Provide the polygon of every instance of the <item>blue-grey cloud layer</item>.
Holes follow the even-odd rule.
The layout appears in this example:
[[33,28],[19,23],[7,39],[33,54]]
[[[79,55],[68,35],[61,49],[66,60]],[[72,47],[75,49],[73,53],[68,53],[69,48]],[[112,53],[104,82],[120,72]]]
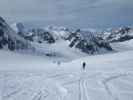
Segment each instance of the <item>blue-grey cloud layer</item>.
[[22,21],[39,22],[41,26],[42,24],[47,25],[51,24],[56,25],[70,26],[75,27],[93,27],[100,28],[109,27],[113,27],[123,25],[133,25],[133,0],[0,0],[0,15],[4,16],[8,21]]

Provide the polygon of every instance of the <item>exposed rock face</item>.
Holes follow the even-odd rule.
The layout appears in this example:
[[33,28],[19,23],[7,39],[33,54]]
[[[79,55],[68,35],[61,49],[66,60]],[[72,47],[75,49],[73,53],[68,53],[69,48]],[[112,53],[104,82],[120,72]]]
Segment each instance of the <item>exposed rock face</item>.
[[23,49],[28,48],[28,46],[29,44],[14,31],[13,31],[11,27],[10,29],[10,27],[1,16],[0,18],[0,49],[8,49],[12,51],[18,49]]
[[[40,43],[44,42],[48,43],[52,44],[50,43],[55,43],[55,39],[54,38],[50,32],[46,31],[43,29],[32,29],[31,32],[28,33],[33,33],[31,35],[31,39],[32,41],[36,41]],[[25,36],[28,37],[30,36]]]
[[[34,28],[26,30],[23,24],[21,23],[19,23],[15,24],[15,31],[11,28],[10,27],[3,19],[4,18],[0,18],[0,48],[6,48],[12,50],[21,49],[25,49],[30,47],[35,49],[35,52],[40,52],[46,54],[45,50],[40,49],[37,47],[41,46],[43,46],[39,44],[42,43],[46,43],[44,46],[47,44],[47,46],[55,43],[55,45],[58,45],[59,43],[58,42],[62,41],[66,43],[70,43],[67,45],[72,48],[76,48],[80,50],[85,53],[90,54],[97,54],[106,52],[111,51],[112,51],[112,49],[108,42],[102,38],[98,37],[95,33],[88,31],[84,31],[79,29],[75,32],[73,32],[66,28],[50,28],[46,29],[40,28]],[[57,43],[57,44],[56,43],[57,40],[59,40]],[[37,43],[34,43],[35,42]]]
[[[110,42],[121,42],[126,41],[132,39],[133,39],[133,29],[128,27],[121,27],[123,28],[116,29],[109,32],[105,32],[103,33],[103,37]],[[106,36],[106,37],[105,38],[105,36]]]
[[107,51],[112,51],[112,49],[108,42],[104,40],[103,39],[98,37],[92,33],[87,31],[84,31],[78,30],[74,33],[70,34],[68,38],[66,39],[70,41],[70,45],[68,46],[73,47],[75,47],[86,53],[91,54],[99,53]]
[[54,38],[49,31],[47,31],[41,28],[37,28],[27,29],[26,31],[25,25],[24,27],[23,23],[16,23],[14,24],[13,25],[14,30],[19,34],[17,35],[19,35],[25,39],[33,42],[41,43],[46,42],[46,43],[50,43],[50,44],[55,42],[55,39]]

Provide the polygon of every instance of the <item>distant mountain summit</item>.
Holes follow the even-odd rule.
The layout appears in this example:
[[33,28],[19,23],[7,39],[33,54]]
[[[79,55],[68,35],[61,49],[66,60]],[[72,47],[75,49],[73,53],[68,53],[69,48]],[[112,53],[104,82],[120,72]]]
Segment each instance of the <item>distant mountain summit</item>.
[[100,38],[94,33],[87,31],[82,31],[79,29],[75,32],[70,34],[68,38],[66,39],[70,41],[70,45],[68,46],[73,47],[80,49],[83,53],[84,52],[90,54],[101,53],[109,51],[112,51],[112,49],[108,42],[104,40],[101,38]]
[[117,29],[113,29],[109,31],[106,31],[102,33],[101,34],[104,39],[110,42],[121,42],[126,41],[132,39],[133,39],[133,28],[127,27],[121,27]]
[[[25,51],[29,50],[29,49],[33,51],[32,53],[40,53],[41,55],[43,54],[47,56],[53,56],[73,58],[72,56],[74,56],[76,57],[79,53],[80,52],[84,54],[91,54],[89,55],[95,54],[99,54],[111,51],[113,50],[110,45],[109,42],[100,37],[98,37],[98,35],[93,32],[86,30],[81,30],[79,29],[75,31],[67,28],[61,27],[56,27],[38,28],[31,28],[29,29],[24,26],[23,23],[16,23],[14,24],[10,27],[2,17],[0,17],[0,48],[3,49],[7,49],[12,51],[16,50],[20,50],[24,49]],[[67,51],[67,52],[65,51],[66,49]]]
[[30,44],[24,39],[17,34],[6,22],[1,16],[0,19],[0,48],[3,49],[8,49],[12,51],[22,49],[27,49],[28,48]]

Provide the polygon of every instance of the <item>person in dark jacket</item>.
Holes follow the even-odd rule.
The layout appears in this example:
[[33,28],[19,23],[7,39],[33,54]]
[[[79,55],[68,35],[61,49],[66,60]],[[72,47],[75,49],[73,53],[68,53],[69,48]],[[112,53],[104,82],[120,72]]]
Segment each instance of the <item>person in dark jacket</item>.
[[83,70],[85,70],[86,64],[84,61],[82,65]]

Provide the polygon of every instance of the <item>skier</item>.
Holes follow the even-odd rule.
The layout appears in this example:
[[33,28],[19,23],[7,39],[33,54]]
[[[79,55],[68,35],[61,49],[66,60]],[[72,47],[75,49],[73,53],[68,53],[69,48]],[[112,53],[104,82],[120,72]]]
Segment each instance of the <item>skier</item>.
[[84,61],[82,65],[83,70],[85,70],[86,64]]

